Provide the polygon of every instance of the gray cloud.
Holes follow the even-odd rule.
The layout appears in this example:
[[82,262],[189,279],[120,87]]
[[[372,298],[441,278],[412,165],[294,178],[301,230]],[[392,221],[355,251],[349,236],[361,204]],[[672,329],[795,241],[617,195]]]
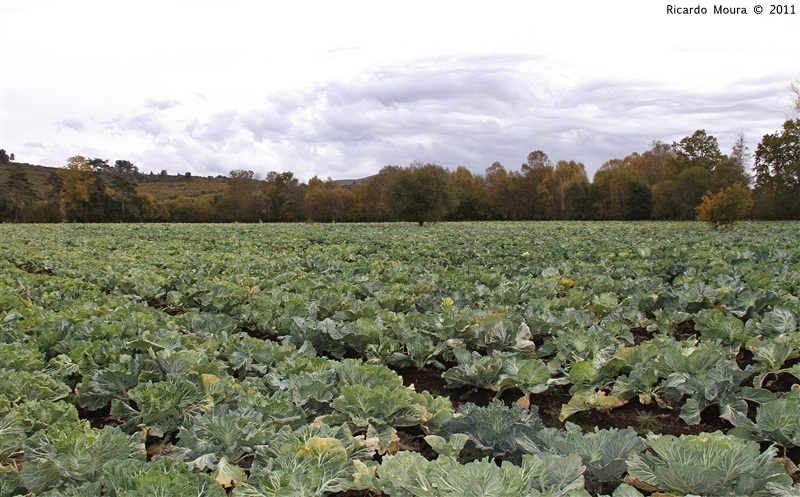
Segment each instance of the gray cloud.
[[130,117],[119,117],[108,123],[124,132],[133,132],[153,137],[157,137],[166,133],[168,129],[165,123],[152,111],[147,113],[137,114]]
[[77,119],[66,119],[56,123],[56,128],[60,131],[64,129],[67,129],[75,131],[82,132],[86,130],[86,127],[83,122]]
[[179,168],[204,174],[226,174],[233,168],[247,168],[261,172],[290,170],[305,180],[314,175],[338,178],[368,176],[388,164],[406,165],[415,160],[434,162],[453,169],[460,165],[480,174],[495,161],[516,170],[532,150],[544,150],[552,160],[576,160],[584,163],[590,176],[606,161],[647,150],[655,139],[669,143],[702,128],[718,137],[724,152],[742,131],[753,148],[763,134],[780,127],[786,83],[776,84],[776,77],[732,82],[719,92],[670,87],[655,81],[586,77],[582,82],[551,79],[551,68],[538,65],[538,58],[512,56],[425,59],[400,65],[386,65],[369,68],[348,81],[327,81],[311,87],[270,94],[264,103],[253,109],[231,109],[194,120],[167,133],[152,113],[139,114],[119,123],[121,128],[161,137],[157,142],[160,151],[152,155]]
[[270,107],[250,111],[241,116],[240,120],[241,126],[252,134],[256,141],[260,142],[268,140],[280,141],[281,137],[290,130],[290,126],[286,119],[287,116],[283,115],[274,107]]
[[192,121],[185,129],[189,136],[201,143],[208,144],[209,148],[217,149],[222,146],[227,142],[235,138],[241,126],[239,114],[237,110],[227,110],[214,115],[209,119],[204,121],[196,120]]

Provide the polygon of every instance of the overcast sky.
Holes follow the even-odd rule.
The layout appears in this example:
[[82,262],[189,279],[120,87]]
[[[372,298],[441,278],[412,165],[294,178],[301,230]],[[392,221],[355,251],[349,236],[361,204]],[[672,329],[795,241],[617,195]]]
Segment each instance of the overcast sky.
[[128,0],[0,0],[0,48],[2,63],[0,146],[23,162],[61,167],[71,155],[130,160],[144,171],[217,175],[236,169],[291,171],[304,182],[313,176],[338,179],[365,177],[390,164],[405,166],[415,160],[481,173],[495,161],[516,170],[532,150],[544,150],[552,160],[583,161],[590,175],[608,160],[647,150],[654,139],[672,143],[700,128],[717,137],[726,154],[741,131],[752,152],[765,133],[777,131],[793,111],[787,86],[800,75],[800,3],[796,15],[754,14],[755,0],[722,5],[747,7],[747,15],[713,15],[713,2],[699,2],[708,9],[707,15],[669,15],[666,1],[342,0],[208,1]]

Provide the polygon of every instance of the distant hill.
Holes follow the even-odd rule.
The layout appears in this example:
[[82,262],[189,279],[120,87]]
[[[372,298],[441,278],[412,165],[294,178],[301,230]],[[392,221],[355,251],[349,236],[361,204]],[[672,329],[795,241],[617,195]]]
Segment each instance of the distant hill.
[[372,175],[367,177],[358,179],[350,179],[334,180],[338,185],[344,187],[349,187],[363,183],[368,181],[378,175]]
[[[137,184],[137,192],[149,194],[161,201],[175,198],[180,196],[191,197],[200,197],[206,195],[222,194],[225,189],[226,177],[201,177],[197,176],[150,174],[134,174]],[[47,178],[56,173],[59,168],[21,163],[12,163],[8,164],[0,164],[0,183],[12,168],[23,168],[31,185],[41,198],[45,198],[49,189],[46,184]]]
[[196,197],[220,195],[225,191],[227,177],[206,177],[181,175],[139,174],[137,178],[137,192],[150,194],[155,198],[162,201],[181,197]]
[[[188,197],[193,198],[220,195],[224,193],[228,178],[220,176],[213,177],[161,174],[135,174],[137,185],[137,192],[149,194],[161,202],[179,197]],[[56,172],[59,168],[21,163],[11,163],[9,164],[0,164],[0,184],[11,168],[23,168],[27,174],[28,179],[40,198],[45,198],[49,189],[46,184],[48,177]],[[334,180],[340,185],[345,187],[357,185],[366,181],[374,176],[364,178],[354,179]]]

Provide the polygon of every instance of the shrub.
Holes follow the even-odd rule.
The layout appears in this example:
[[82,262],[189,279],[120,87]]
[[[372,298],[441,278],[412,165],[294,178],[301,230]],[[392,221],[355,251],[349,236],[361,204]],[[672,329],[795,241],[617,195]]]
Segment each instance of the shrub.
[[721,188],[717,193],[713,194],[709,191],[702,198],[702,203],[695,209],[699,216],[700,220],[710,223],[714,229],[723,225],[730,225],[744,218],[749,213],[753,206],[752,192],[744,185],[740,183],[737,183],[726,188]]

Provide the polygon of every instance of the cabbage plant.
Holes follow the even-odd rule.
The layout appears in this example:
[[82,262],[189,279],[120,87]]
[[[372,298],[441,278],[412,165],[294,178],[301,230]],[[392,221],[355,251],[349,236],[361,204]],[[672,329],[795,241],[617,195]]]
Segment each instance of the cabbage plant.
[[662,491],[684,494],[718,496],[768,496],[774,493],[767,487],[787,488],[793,483],[780,462],[775,458],[776,450],[773,446],[762,452],[758,443],[744,440],[717,432],[694,435],[675,436],[650,434],[646,440],[649,451],[631,456],[627,461],[629,479]]

